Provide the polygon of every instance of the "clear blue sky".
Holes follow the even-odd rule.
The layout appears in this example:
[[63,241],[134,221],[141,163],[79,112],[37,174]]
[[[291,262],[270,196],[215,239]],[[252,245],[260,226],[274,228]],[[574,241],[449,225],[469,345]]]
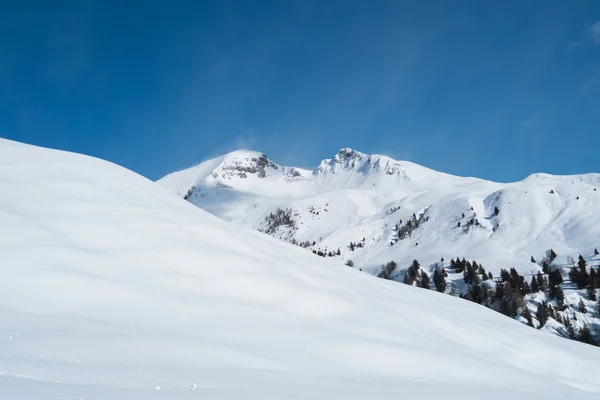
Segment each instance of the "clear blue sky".
[[0,14],[0,135],[15,140],[89,154],[119,163],[152,179],[238,147],[261,150],[278,163],[313,167],[343,147],[405,159],[447,172],[504,181],[518,180],[533,172],[567,173],[600,172],[600,0],[498,1],[328,1],[324,0],[242,1],[33,1],[3,2]]

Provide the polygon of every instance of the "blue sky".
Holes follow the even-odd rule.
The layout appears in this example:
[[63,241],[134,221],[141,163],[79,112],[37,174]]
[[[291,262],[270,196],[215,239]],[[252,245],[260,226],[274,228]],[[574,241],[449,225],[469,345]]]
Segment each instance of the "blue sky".
[[310,0],[262,1],[30,1],[3,4],[0,25],[0,137],[89,154],[121,164],[152,179],[239,147],[263,151],[277,163],[313,167],[343,147],[405,159],[447,172],[503,181],[520,180],[532,172],[568,173],[599,172],[600,126],[600,1],[564,1],[314,1]]

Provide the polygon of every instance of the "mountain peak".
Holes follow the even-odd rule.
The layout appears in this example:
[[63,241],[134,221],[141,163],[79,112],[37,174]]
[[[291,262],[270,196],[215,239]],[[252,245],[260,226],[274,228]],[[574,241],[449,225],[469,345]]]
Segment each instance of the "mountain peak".
[[226,154],[223,158],[219,166],[212,171],[212,178],[221,178],[230,179],[236,177],[246,179],[248,175],[255,174],[258,178],[263,178],[267,176],[268,170],[277,171],[280,167],[270,160],[264,153],[248,150],[239,150]]
[[358,160],[359,161],[367,160],[370,156],[366,154],[352,149],[348,147],[339,150],[337,154],[333,157],[335,162],[350,164],[348,163],[353,163]]

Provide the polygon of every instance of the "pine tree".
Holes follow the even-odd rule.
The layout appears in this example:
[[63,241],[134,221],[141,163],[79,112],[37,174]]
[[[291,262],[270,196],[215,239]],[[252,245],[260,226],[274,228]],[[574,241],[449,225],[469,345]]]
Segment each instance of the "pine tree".
[[416,259],[415,259],[411,265],[408,270],[408,275],[410,279],[410,283],[412,286],[412,284],[416,279],[419,274],[419,271],[420,265]]
[[549,282],[550,286],[557,286],[564,282],[561,274],[559,270],[555,269],[549,272]]
[[599,255],[599,253],[597,249],[595,247],[594,251],[594,255],[597,256]]
[[571,339],[575,339],[576,338],[576,334],[573,326],[569,318],[567,316],[564,320],[564,325],[566,329],[568,337]]
[[538,305],[536,313],[536,319],[538,320],[539,324],[539,328],[543,327],[546,323],[548,319],[548,312],[545,301],[541,301],[543,302],[539,304]]
[[564,301],[565,298],[564,293],[561,287],[559,286],[557,286],[555,290],[555,298],[556,298],[559,309],[563,310],[565,308]]
[[526,320],[527,322],[527,324],[531,327],[535,326],[533,324],[532,316],[528,307],[524,305],[522,315]]
[[421,277],[420,286],[425,289],[430,289],[430,279],[426,272],[425,271],[421,271]]
[[556,312],[554,317],[556,321],[560,324],[563,324],[563,320],[560,313]]
[[532,264],[533,263],[536,263],[536,261],[534,257],[532,255],[530,260]]
[[587,308],[583,299],[580,299],[580,301],[578,305],[579,311],[582,313],[587,313]]
[[523,284],[522,289],[523,295],[531,294],[532,293],[531,289],[529,285],[526,281],[523,281],[522,286]]
[[539,271],[536,277],[538,285],[538,287],[540,291],[544,291],[545,289],[545,285],[544,278],[542,274]]
[[596,291],[597,290],[593,289],[590,287],[587,292],[589,300],[591,301],[595,301],[597,300]]
[[492,272],[488,272],[488,276],[489,280],[492,280],[493,279],[493,275]]
[[494,208],[494,215],[497,216],[499,215],[499,210],[497,206]]
[[472,269],[471,265],[467,265],[466,268],[463,273],[463,278],[466,284],[470,284],[473,283],[473,278],[475,274],[473,268]]
[[483,290],[480,285],[476,284],[472,286],[470,291],[469,292],[472,301],[479,304],[483,301]]
[[587,267],[585,259],[579,254],[579,258],[577,267],[573,267],[570,271],[569,276],[572,282],[576,284],[578,289],[585,289],[589,285],[590,277],[587,271]]
[[579,331],[578,334],[578,340],[584,343],[594,345],[596,344],[593,336],[589,328],[586,323]]
[[384,266],[382,270],[378,275],[379,278],[387,279],[391,279],[393,273],[396,269],[397,267],[397,263],[393,261],[390,261]]
[[534,277],[532,277],[530,286],[531,288],[532,293],[536,293],[540,291],[537,279]]
[[544,274],[548,274],[549,272],[549,266],[547,261],[546,263],[545,259],[542,264],[542,270]]
[[[495,289],[495,295],[497,299],[501,299],[504,295],[504,283],[501,281],[497,281]],[[600,313],[600,309],[599,307],[599,311]],[[599,306],[600,308],[600,303]]]
[[549,304],[547,308],[548,312],[548,316],[551,318],[556,319],[556,316],[554,308]]
[[594,267],[590,268],[589,279],[589,288],[593,290],[597,289],[599,286],[599,282],[600,280],[598,274],[594,268],[592,268]]
[[444,277],[442,273],[436,268],[434,271],[433,275],[433,279],[436,290],[441,293],[444,293],[446,289],[446,282]]

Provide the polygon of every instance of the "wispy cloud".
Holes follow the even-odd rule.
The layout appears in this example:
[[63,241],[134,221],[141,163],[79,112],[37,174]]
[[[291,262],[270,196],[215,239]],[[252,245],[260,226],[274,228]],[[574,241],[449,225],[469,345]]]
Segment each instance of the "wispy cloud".
[[542,123],[542,119],[540,117],[536,116],[532,116],[521,121],[520,123],[520,127],[522,130],[529,131],[535,130],[541,127]]
[[598,20],[590,26],[589,32],[592,38],[596,44],[600,45],[600,20]]
[[577,48],[581,47],[582,45],[582,43],[578,41],[571,41],[567,44],[566,48],[568,52],[573,52],[577,50]]
[[600,76],[596,76],[589,79],[582,84],[582,89],[585,93],[586,92],[596,91],[596,89],[600,88]]

